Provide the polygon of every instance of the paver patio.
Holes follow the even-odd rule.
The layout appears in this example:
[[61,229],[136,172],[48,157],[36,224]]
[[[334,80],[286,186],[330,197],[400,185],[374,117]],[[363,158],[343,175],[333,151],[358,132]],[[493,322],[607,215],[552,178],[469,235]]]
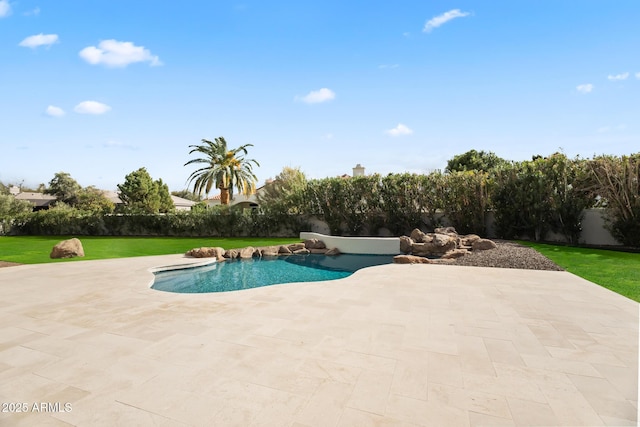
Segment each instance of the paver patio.
[[[637,425],[639,304],[568,273],[433,265],[388,265],[361,270],[345,280],[282,285],[218,294],[173,294],[150,290],[150,267],[191,261],[178,255],[0,268],[0,402],[27,403],[29,413],[0,413],[0,425],[58,426],[75,425],[330,426]],[[31,412],[40,402],[62,405],[45,407],[53,412]]]

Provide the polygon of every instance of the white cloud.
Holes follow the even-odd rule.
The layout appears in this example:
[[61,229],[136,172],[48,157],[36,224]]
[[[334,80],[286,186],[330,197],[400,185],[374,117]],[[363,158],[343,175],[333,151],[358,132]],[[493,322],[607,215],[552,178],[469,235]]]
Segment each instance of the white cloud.
[[303,97],[296,97],[296,100],[299,99],[308,104],[312,104],[326,102],[335,99],[336,95],[333,91],[327,88],[322,88],[316,91],[312,91]]
[[636,78],[639,79],[640,79],[640,72],[637,72],[635,75]]
[[0,18],[8,16],[11,14],[11,6],[8,0],[0,0]]
[[61,117],[65,115],[65,111],[61,108],[56,106],[50,105],[46,109],[45,113],[50,116],[53,117]]
[[576,87],[576,90],[581,93],[585,93],[584,94],[592,92],[594,85],[592,84],[581,84]]
[[613,81],[626,80],[629,76],[629,72],[624,72],[626,73],[623,73],[615,75],[608,75],[608,80]]
[[399,123],[395,128],[385,131],[387,134],[394,137],[406,135],[409,135],[413,133],[413,130],[412,130],[405,125],[401,123]]
[[98,115],[103,114],[111,110],[111,107],[105,104],[95,101],[83,101],[74,107],[74,112],[81,114],[87,114]]
[[151,66],[155,66],[162,65],[158,56],[152,55],[150,51],[142,46],[136,46],[131,42],[122,42],[111,39],[101,41],[97,47],[93,46],[86,47],[79,52],[79,56],[92,65],[103,64],[109,67],[125,67],[131,63],[142,62],[149,62]]
[[469,16],[469,12],[462,12],[458,9],[454,9],[433,18],[427,21],[423,29],[423,32],[431,32],[433,29],[438,27],[453,19],[458,18]]
[[58,42],[58,34],[40,34],[27,37],[19,43],[19,46],[28,47],[34,49],[40,46],[50,46],[53,44]]

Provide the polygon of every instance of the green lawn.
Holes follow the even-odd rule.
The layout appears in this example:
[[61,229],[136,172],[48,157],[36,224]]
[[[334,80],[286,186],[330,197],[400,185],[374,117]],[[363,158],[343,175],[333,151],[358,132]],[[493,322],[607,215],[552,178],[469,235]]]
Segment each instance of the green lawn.
[[0,261],[5,261],[28,264],[89,260],[184,253],[193,248],[202,247],[222,247],[226,249],[240,248],[248,246],[265,246],[294,243],[301,240],[293,238],[192,238],[170,237],[124,237],[76,236],[81,240],[86,256],[82,258],[51,260],[49,255],[54,245],[71,236],[1,236],[0,241]]
[[585,248],[520,241],[519,243],[533,248],[553,261],[566,270],[581,277],[629,298],[640,303],[640,253],[631,253],[608,250]]

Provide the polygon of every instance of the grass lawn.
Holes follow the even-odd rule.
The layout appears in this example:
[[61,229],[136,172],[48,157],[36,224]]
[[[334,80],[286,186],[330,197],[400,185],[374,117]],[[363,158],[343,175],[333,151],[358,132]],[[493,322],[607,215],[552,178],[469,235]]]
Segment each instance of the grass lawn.
[[100,236],[76,236],[81,240],[86,257],[80,258],[51,260],[49,255],[53,246],[62,240],[72,238],[68,236],[1,236],[0,241],[0,261],[5,261],[26,264],[31,264],[57,262],[75,262],[83,260],[89,260],[184,253],[191,249],[199,247],[222,247],[226,249],[240,248],[250,246],[256,247],[294,243],[301,240],[293,238],[212,238],[200,237],[196,238],[168,237],[122,237]]
[[520,241],[519,243],[533,248],[566,270],[574,274],[636,301],[640,303],[640,253],[630,253],[608,250],[575,247]]

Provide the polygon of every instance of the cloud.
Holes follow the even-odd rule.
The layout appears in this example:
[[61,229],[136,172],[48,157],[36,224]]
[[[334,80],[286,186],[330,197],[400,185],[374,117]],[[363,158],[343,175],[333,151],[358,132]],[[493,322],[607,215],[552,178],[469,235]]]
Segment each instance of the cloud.
[[636,78],[639,79],[640,79],[640,72],[637,72],[635,75]]
[[384,132],[387,134],[394,137],[400,136],[409,135],[413,133],[413,130],[412,130],[405,125],[401,123],[399,123],[395,128],[387,130]]
[[296,100],[300,99],[302,101],[308,104],[312,104],[326,102],[335,99],[336,95],[333,91],[327,88],[322,88],[316,91],[312,91],[303,97],[296,97]]
[[592,92],[594,85],[592,84],[581,84],[580,86],[579,84],[576,88],[577,91],[584,94]]
[[136,46],[131,42],[122,42],[111,39],[101,41],[97,47],[93,46],[89,46],[83,49],[79,52],[79,56],[92,65],[102,64],[108,67],[125,67],[131,63],[142,62],[149,62],[151,66],[158,66],[162,64],[158,56],[152,55],[150,51],[142,46]]
[[8,0],[0,0],[0,18],[9,16],[11,13],[11,6]]
[[433,18],[427,21],[423,29],[423,32],[430,32],[434,29],[444,24],[449,21],[454,19],[468,16],[470,14],[467,12],[462,12],[458,9],[454,9]]
[[629,76],[629,72],[624,72],[626,73],[623,73],[615,75],[608,75],[608,80],[613,81],[626,80]]
[[54,117],[61,117],[65,115],[65,111],[61,108],[56,106],[50,105],[46,109],[45,113],[49,116]]
[[111,110],[111,107],[105,104],[95,101],[83,101],[74,107],[74,112],[81,114],[87,114],[98,115],[103,114]]
[[28,47],[34,49],[40,46],[50,46],[55,43],[57,43],[59,38],[57,34],[46,34],[48,35],[42,34],[34,35],[27,37],[19,43],[19,46]]

